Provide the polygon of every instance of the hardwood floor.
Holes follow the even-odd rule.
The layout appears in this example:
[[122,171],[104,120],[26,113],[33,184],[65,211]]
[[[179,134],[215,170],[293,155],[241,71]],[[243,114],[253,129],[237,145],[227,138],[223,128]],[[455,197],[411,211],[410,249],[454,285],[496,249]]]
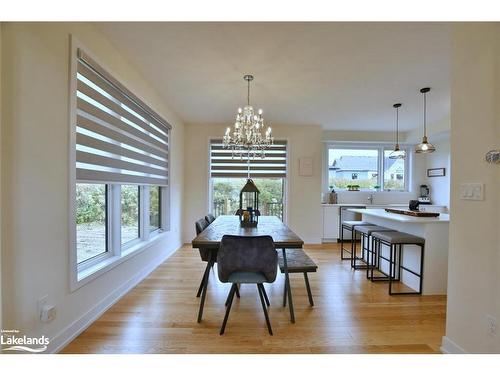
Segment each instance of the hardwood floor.
[[388,296],[386,283],[373,283],[366,280],[364,271],[352,271],[348,261],[340,261],[338,244],[305,247],[308,254],[319,266],[318,272],[309,274],[315,305],[310,308],[302,274],[291,274],[296,318],[296,324],[290,324],[288,308],[282,307],[283,275],[279,274],[276,283],[265,286],[271,302],[270,315],[274,336],[268,335],[256,287],[252,284],[241,287],[241,299],[234,300],[225,335],[219,337],[219,330],[224,314],[224,303],[230,286],[217,281],[216,269],[212,270],[202,324],[196,322],[199,300],[195,295],[205,264],[200,259],[198,252],[187,245],[179,250],[103,315],[64,349],[61,353],[437,353],[445,330],[446,296]]

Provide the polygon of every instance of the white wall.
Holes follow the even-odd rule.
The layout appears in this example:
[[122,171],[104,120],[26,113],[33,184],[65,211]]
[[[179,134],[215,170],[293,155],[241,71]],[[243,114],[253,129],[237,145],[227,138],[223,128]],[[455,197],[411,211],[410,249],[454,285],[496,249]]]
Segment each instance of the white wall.
[[445,176],[439,177],[427,177],[426,183],[429,187],[431,196],[432,203],[438,205],[443,205],[449,207],[450,203],[450,178],[451,172],[450,159],[450,141],[449,135],[442,139],[435,140],[431,139],[431,143],[436,147],[436,152],[426,155],[425,156],[425,163],[426,169],[437,168],[445,168]]
[[[2,78],[2,34],[3,24],[4,23],[0,22],[0,211],[1,213],[2,201],[2,154],[1,150],[2,140]],[[1,222],[2,218],[0,212],[0,332],[3,327],[3,318],[2,310],[3,312],[2,285],[2,239]]]
[[[275,139],[288,139],[289,160],[288,191],[288,225],[307,243],[320,243],[322,234],[321,197],[322,155],[321,128],[317,126],[281,126],[273,124],[273,132]],[[227,125],[219,125],[201,124],[185,126],[185,190],[184,209],[185,213],[184,222],[184,241],[189,242],[195,237],[194,223],[198,219],[205,216],[209,209],[208,192],[209,138],[222,137]],[[300,157],[313,157],[314,169],[312,178],[299,176],[298,163]]]
[[[10,23],[3,25],[2,34],[2,172],[2,271],[3,311],[5,328],[18,329],[28,335],[47,335],[52,339],[51,350],[60,345],[99,312],[104,305],[111,302],[147,272],[181,245],[181,204],[183,197],[183,124],[165,105],[160,97],[93,25],[80,23],[34,23],[28,24]],[[69,33],[77,37],[103,64],[114,75],[172,124],[171,169],[171,229],[159,243],[116,267],[72,293],[69,289],[69,246],[68,229],[71,221],[68,215],[69,191],[68,163],[69,117],[68,113],[69,87]],[[57,309],[57,317],[52,323],[44,324],[37,319],[37,299],[46,294]]]
[[[500,353],[500,332],[493,338],[488,333],[487,315],[493,315],[500,324],[500,282],[499,278],[500,254],[500,167],[485,162],[484,155],[489,149],[498,149],[500,145],[500,109],[498,105],[500,97],[499,65],[500,57],[500,29],[498,24],[454,24],[453,29],[452,82],[451,95],[451,164],[453,171],[451,178],[451,209],[447,315],[446,336],[443,340],[443,350],[451,352]],[[459,199],[459,184],[467,182],[481,182],[485,184],[485,201],[468,201]]]

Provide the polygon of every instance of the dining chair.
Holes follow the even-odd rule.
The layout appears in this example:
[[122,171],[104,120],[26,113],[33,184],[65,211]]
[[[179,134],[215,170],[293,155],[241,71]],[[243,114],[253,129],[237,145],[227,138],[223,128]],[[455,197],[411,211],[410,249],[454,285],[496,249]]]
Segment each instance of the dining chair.
[[[200,297],[204,287],[208,282],[210,271],[214,264],[217,260],[217,250],[212,249],[212,250],[204,248],[200,248],[199,251],[202,261],[207,262],[207,266],[206,267],[196,295],[198,297]],[[196,234],[198,235],[206,229],[209,225],[208,221],[204,218],[195,221],[195,226]],[[239,290],[236,290],[237,297],[240,298]]]
[[232,284],[228,297],[225,315],[222,326],[220,331],[220,335],[224,334],[225,329],[231,308],[235,292],[236,293],[238,284],[256,284],[262,306],[264,313],[269,334],[273,335],[268,313],[268,308],[269,302],[264,288],[263,283],[271,283],[275,281],[277,274],[278,256],[271,236],[242,236],[224,235],[221,241],[217,257],[219,280],[224,283],[230,283]]
[[214,220],[215,222],[215,216],[210,213],[206,215],[205,218],[205,220],[209,223],[207,224],[211,224]]

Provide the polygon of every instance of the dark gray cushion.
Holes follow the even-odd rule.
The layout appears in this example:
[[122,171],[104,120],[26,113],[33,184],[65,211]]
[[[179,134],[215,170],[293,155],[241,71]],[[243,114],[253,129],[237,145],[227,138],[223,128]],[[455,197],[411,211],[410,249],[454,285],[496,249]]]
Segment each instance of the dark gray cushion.
[[374,232],[380,232],[395,231],[392,229],[383,227],[375,225],[368,225],[366,226],[357,226],[355,229],[356,232],[362,233],[366,235],[370,235]]
[[255,273],[263,276],[266,282],[273,282],[276,278],[277,272],[278,256],[271,236],[239,236],[223,235],[218,252],[217,260],[218,264],[218,275],[221,282],[231,282],[230,276],[234,273]]
[[359,226],[374,225],[370,223],[363,221],[343,221],[342,224],[342,226],[352,230],[353,228],[354,227]]
[[215,218],[214,215],[210,214],[208,214],[205,216],[205,220],[209,223],[207,224],[211,224],[214,220],[215,222]]
[[372,233],[372,238],[377,238],[383,241],[393,244],[425,244],[425,239],[420,237],[409,234],[403,232],[393,231],[391,232],[376,232]]
[[[209,224],[204,217],[203,219],[200,219],[195,222],[195,226],[196,234],[198,235],[202,232],[207,228]],[[199,249],[200,256],[203,261],[208,262],[210,257],[210,251],[217,251],[215,250],[211,250],[203,248]]]
[[249,272],[234,272],[229,275],[228,282],[233,283],[243,284],[246,283],[260,283],[267,282],[267,280],[265,276],[261,273]]

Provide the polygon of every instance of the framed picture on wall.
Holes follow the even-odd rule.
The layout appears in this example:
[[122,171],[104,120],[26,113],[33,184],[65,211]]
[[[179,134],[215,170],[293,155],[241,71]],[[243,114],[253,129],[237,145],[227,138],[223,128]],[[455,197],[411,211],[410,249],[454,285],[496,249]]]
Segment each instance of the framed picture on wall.
[[440,177],[445,176],[445,168],[433,168],[431,169],[427,169],[427,176],[430,177]]

